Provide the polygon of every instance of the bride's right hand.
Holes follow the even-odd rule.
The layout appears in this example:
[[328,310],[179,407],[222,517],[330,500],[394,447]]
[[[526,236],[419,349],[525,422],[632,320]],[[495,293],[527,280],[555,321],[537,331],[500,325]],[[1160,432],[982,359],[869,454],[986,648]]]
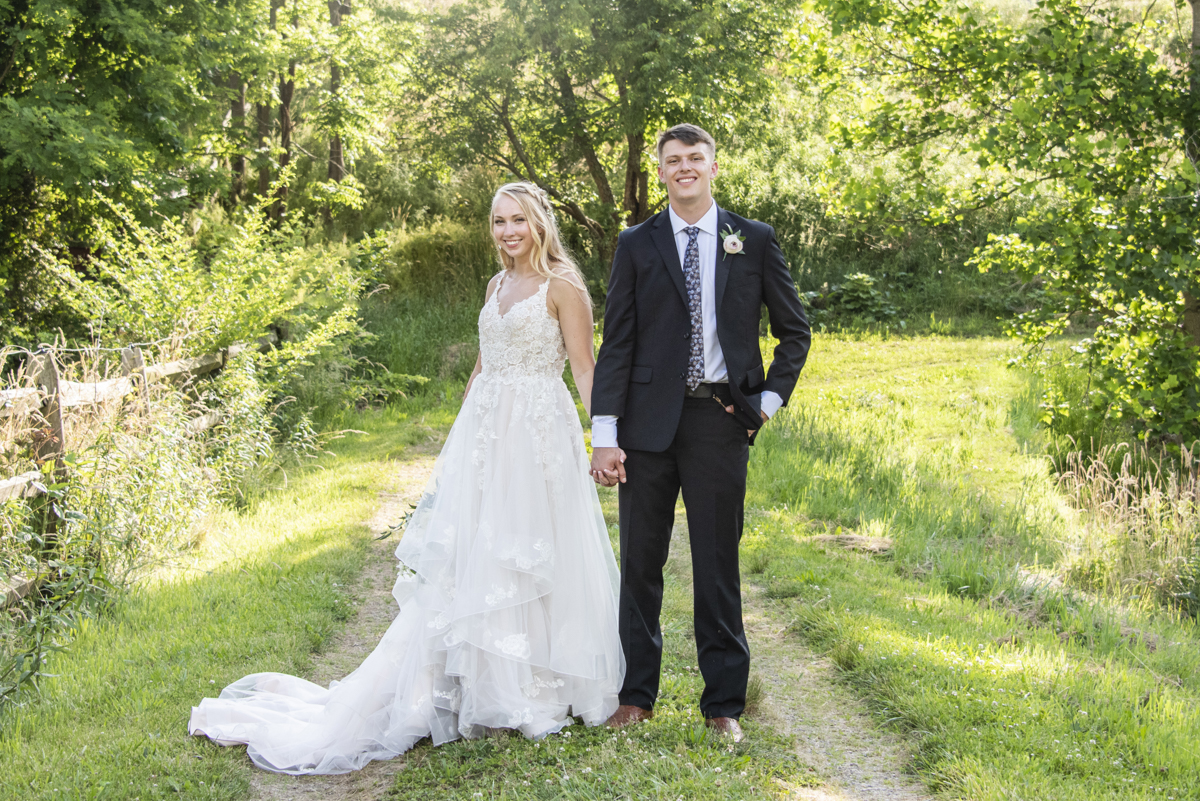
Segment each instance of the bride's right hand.
[[591,476],[596,483],[607,487],[626,482],[626,474],[624,464],[626,456],[625,452],[619,447],[601,447],[593,449],[590,472]]

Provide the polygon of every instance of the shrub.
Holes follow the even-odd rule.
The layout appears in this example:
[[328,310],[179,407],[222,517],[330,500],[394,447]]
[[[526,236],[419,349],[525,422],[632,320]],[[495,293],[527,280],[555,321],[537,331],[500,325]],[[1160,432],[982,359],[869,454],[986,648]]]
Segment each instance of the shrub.
[[362,280],[351,268],[353,251],[305,243],[302,221],[288,221],[272,227],[261,208],[243,212],[229,222],[195,216],[190,219],[163,220],[158,228],[145,227],[120,205],[109,204],[117,223],[100,222],[101,242],[83,277],[67,265],[59,265],[60,275],[69,286],[68,301],[77,313],[91,322],[92,339],[109,346],[137,343],[169,343],[179,354],[205,353],[240,342],[251,342],[279,324],[305,331],[312,343],[294,341],[271,359],[276,366],[309,355],[313,344],[324,344],[354,329],[353,314]]

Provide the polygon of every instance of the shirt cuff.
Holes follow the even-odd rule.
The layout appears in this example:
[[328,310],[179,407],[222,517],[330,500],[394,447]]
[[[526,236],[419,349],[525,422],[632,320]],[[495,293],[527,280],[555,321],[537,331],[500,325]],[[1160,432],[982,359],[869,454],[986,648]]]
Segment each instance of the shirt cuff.
[[592,445],[593,449],[600,447],[618,447],[617,434],[617,416],[609,415],[599,415],[592,419]]
[[782,398],[776,393],[772,391],[762,391],[760,398],[760,410],[769,418],[773,416],[783,404]]

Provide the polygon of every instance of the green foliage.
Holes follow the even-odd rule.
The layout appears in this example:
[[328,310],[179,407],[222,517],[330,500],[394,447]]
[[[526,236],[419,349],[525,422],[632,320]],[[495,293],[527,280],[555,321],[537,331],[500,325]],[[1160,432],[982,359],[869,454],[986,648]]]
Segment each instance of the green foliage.
[[[818,309],[839,312],[852,318],[857,318],[868,323],[888,322],[897,316],[897,309],[891,302],[891,295],[889,291],[879,289],[875,278],[865,273],[855,273],[844,277],[842,283],[831,286],[824,292],[807,292],[804,297],[810,305]],[[902,320],[901,327],[905,327]]]
[[495,243],[488,228],[486,216],[481,214],[478,218],[464,223],[445,217],[434,218],[417,227],[404,225],[378,233],[364,242],[364,248],[374,249],[372,278],[394,294],[480,305],[488,282],[500,269]]
[[[88,257],[99,248],[97,222],[120,222],[111,204],[98,201],[97,194],[124,207],[144,225],[205,205],[254,206],[265,197],[281,198],[273,213],[282,217],[288,204],[332,221],[363,203],[363,189],[352,179],[333,181],[326,156],[336,138],[350,170],[358,160],[381,151],[390,137],[387,108],[399,93],[400,62],[411,47],[412,21],[389,6],[348,9],[337,26],[331,25],[329,4],[318,0],[267,3],[250,0],[210,3],[193,0],[167,5],[141,0],[51,3],[41,0],[0,3],[0,243],[0,328],[6,340],[32,343],[45,332],[64,327],[71,336],[82,334],[79,318],[59,303],[52,262],[66,262],[85,275]],[[271,185],[299,160],[311,175],[290,190]]]
[[733,8],[722,3],[642,2],[597,3],[591,0],[555,3],[511,1],[497,4],[478,2],[457,4],[431,18],[415,76],[429,116],[419,121],[428,144],[451,164],[486,163],[547,189],[562,212],[584,231],[593,252],[608,260],[621,224],[640,222],[661,205],[661,195],[650,197],[654,134],[659,128],[684,120],[705,124],[719,134],[754,125],[751,114],[731,115],[721,112],[733,101],[750,110],[764,103],[775,83],[760,65],[775,55],[791,5],[753,1]]
[[[801,292],[809,294],[822,325],[854,325],[851,315],[838,315],[823,298],[848,275],[862,273],[873,277],[897,310],[896,318],[919,328],[932,312],[940,318],[972,319],[972,325],[998,331],[997,318],[1005,319],[1033,303],[1036,289],[1001,271],[983,273],[967,263],[976,248],[986,244],[989,232],[1010,225],[1020,204],[1009,204],[966,213],[963,220],[939,228],[909,227],[899,231],[884,209],[872,208],[869,214],[848,214],[833,189],[878,169],[889,186],[904,186],[904,166],[886,155],[870,158],[842,157],[831,134],[839,120],[857,114],[863,92],[837,89],[807,75],[795,77],[773,96],[764,125],[757,131],[721,142],[718,157],[720,171],[713,186],[720,205],[772,225]],[[930,186],[948,188],[961,179],[963,165],[955,161],[930,179]]]
[[274,467],[273,461],[276,433],[272,420],[269,395],[258,379],[255,361],[249,352],[243,351],[218,376],[211,391],[221,418],[206,448],[205,459],[208,468],[214,472],[217,491],[228,498],[244,502],[256,475]]
[[[775,600],[770,618],[828,656],[879,721],[904,732],[913,749],[912,768],[934,792],[970,799],[1059,798],[1086,801],[1191,797],[1198,791],[1194,741],[1200,729],[1200,651],[1187,600],[1170,596],[1195,576],[1184,547],[1195,542],[1194,467],[1176,461],[1178,483],[1155,490],[1135,474],[1095,466],[1062,483],[1047,469],[1037,425],[1039,387],[1003,364],[1013,346],[997,340],[817,336],[811,360],[792,399],[756,440],[749,479],[747,532],[742,541],[742,564],[752,587]],[[885,558],[855,550],[850,533],[891,539]]]
[[123,207],[108,205],[120,224],[101,222],[102,250],[91,262],[92,278],[82,279],[63,266],[59,272],[70,287],[68,303],[91,324],[92,337],[111,345],[171,341],[183,354],[205,353],[240,342],[253,342],[274,326],[285,325],[297,333],[261,360],[276,369],[301,361],[352,330],[361,280],[349,267],[347,257],[329,246],[306,246],[301,228],[291,222],[272,227],[262,213],[242,213],[227,225],[206,227],[201,217],[193,218],[192,227],[184,220],[163,220],[157,229],[140,224]]
[[[1009,233],[993,236],[975,258],[981,269],[1005,269],[1045,284],[1044,303],[1020,315],[1014,329],[1028,344],[1042,343],[1075,319],[1089,319],[1098,327],[1086,342],[1104,414],[1136,422],[1144,435],[1182,440],[1200,436],[1200,364],[1195,337],[1184,331],[1185,307],[1200,291],[1195,243],[1200,233],[1200,208],[1195,189],[1200,179],[1185,143],[1195,134],[1200,95],[1189,97],[1184,73],[1164,65],[1158,44],[1167,38],[1152,20],[1127,21],[1120,12],[1067,0],[1041,0],[1020,27],[961,4],[929,0],[915,4],[833,2],[825,5],[833,36],[844,33],[846,49],[886,78],[859,118],[845,121],[840,131],[844,149],[870,147],[897,154],[905,168],[906,204],[926,204],[924,212],[908,222],[939,226],[961,219],[962,209],[997,203],[1011,196],[1045,199],[1026,208]],[[934,145],[943,140],[962,144],[980,166],[951,194],[934,192],[927,179],[952,151]],[[893,204],[885,181],[847,182],[841,200],[848,212],[874,203]],[[822,55],[814,58],[813,70],[830,70]]]

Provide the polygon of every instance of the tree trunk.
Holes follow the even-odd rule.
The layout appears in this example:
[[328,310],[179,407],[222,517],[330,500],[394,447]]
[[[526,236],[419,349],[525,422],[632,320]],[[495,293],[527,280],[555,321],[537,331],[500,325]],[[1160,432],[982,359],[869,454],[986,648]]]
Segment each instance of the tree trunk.
[[[271,112],[269,104],[261,102],[256,108],[258,141],[257,146],[257,158],[259,163],[258,186],[258,195],[266,196],[270,188],[270,134]],[[277,16],[280,0],[272,0],[269,12],[269,29],[273,31],[277,28]]]
[[[280,143],[281,151],[279,161],[280,174],[282,175],[291,162],[292,136],[295,127],[292,115],[292,104],[295,86],[296,60],[290,59],[286,78],[281,77],[279,88],[279,99]],[[274,207],[274,215],[278,220],[286,215],[288,188],[286,182],[281,182],[276,193],[278,200]],[[298,17],[293,11],[292,28],[298,29]]]
[[[1192,30],[1189,92],[1191,101],[1185,128],[1185,151],[1192,164],[1194,169],[1200,169],[1200,0],[1190,0],[1192,11]],[[1184,330],[1191,338],[1193,345],[1200,347],[1200,299],[1194,294],[1185,291],[1184,296],[1185,303],[1183,321]]]
[[[328,180],[340,182],[346,176],[343,148],[340,136],[336,132],[331,138],[328,171]],[[343,3],[339,0],[330,0],[329,4],[330,16],[330,24],[334,28],[340,27],[343,15],[350,13],[352,9],[350,0]],[[331,62],[330,71],[330,93],[336,102],[340,93],[342,77],[339,65],[335,57]]]
[[258,194],[264,196],[269,192],[270,183],[270,166],[269,162],[271,113],[269,105],[259,103],[256,107],[257,127],[257,158],[259,162],[258,183]]
[[623,209],[627,226],[632,226],[642,222],[649,217],[648,198],[648,175],[641,164],[646,144],[644,130],[633,134],[627,134],[627,151]]
[[595,146],[579,112],[573,84],[559,55],[555,52],[554,57],[560,63],[555,75],[560,95],[561,105],[572,131],[572,140],[582,156],[601,202],[610,207],[615,206],[615,199],[605,170],[599,159]]
[[246,190],[247,172],[245,119],[247,110],[246,97],[246,86],[239,73],[231,74],[229,87],[233,93],[231,104],[231,136],[234,146],[234,153],[232,161],[231,176],[230,202],[233,207],[241,202]]

